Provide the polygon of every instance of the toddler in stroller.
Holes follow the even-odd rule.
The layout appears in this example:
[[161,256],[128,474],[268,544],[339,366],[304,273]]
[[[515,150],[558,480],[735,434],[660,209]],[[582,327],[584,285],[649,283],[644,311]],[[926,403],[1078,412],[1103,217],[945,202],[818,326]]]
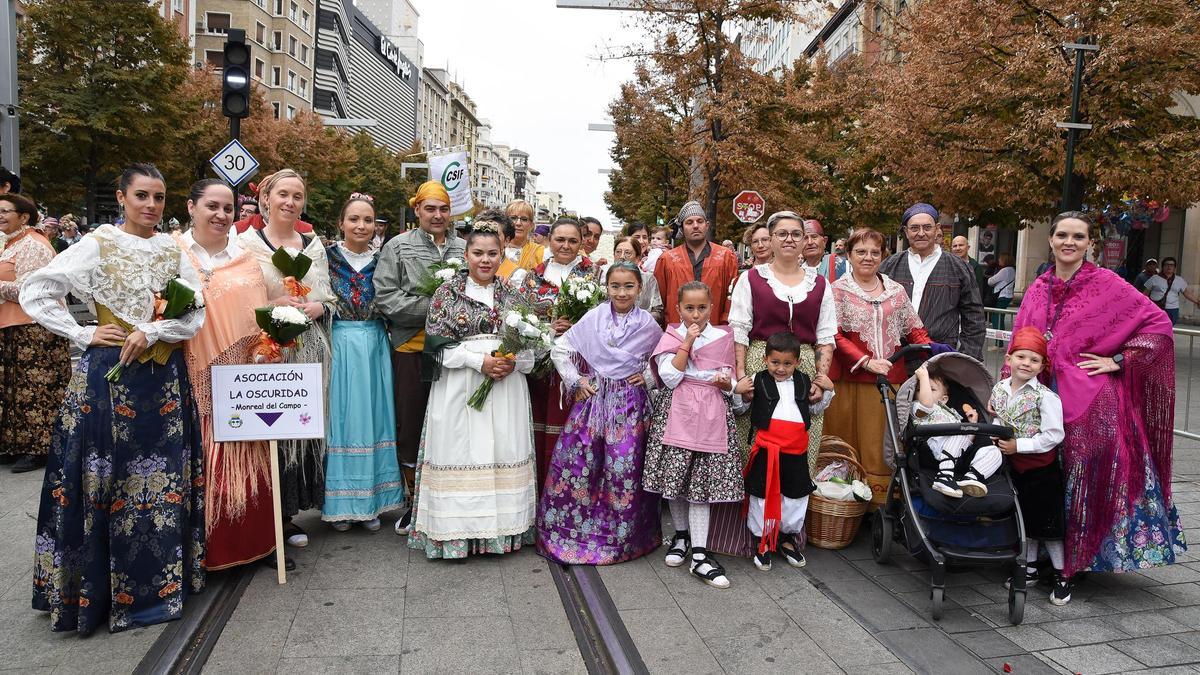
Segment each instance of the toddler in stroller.
[[[927,441],[928,448],[938,463],[938,471],[932,486],[934,490],[950,498],[981,497],[987,495],[987,480],[1000,468],[1003,458],[1000,450],[987,436],[952,435],[930,437]],[[957,409],[950,406],[949,387],[941,374],[931,374],[923,364],[916,372],[917,394],[913,410],[913,424],[961,424],[964,420],[973,424],[980,422],[979,412],[969,403],[963,401]]]

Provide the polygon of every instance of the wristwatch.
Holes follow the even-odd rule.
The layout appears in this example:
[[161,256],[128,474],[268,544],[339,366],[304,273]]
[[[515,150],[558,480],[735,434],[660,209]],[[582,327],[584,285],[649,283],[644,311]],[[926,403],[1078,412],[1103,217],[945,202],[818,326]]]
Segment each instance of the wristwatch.
[[1122,353],[1117,353],[1111,357],[1111,358],[1117,366],[1119,370],[1123,369],[1123,365],[1125,358]]

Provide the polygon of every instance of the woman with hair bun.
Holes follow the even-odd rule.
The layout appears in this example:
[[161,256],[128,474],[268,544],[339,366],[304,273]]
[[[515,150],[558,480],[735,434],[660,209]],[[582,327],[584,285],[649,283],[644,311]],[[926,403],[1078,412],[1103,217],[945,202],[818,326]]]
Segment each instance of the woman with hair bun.
[[[197,289],[201,283],[191,266],[181,264],[180,248],[170,236],[155,232],[165,207],[166,189],[161,173],[151,164],[133,164],[122,172],[116,197],[125,215],[121,226],[103,225],[27,278],[20,295],[22,309],[38,323],[84,351],[67,391],[53,434],[38,516],[33,584],[33,608],[50,612],[50,629],[89,635],[107,619],[111,633],[181,618],[185,597],[203,589],[205,548],[203,450],[181,343],[193,337],[204,323],[205,309],[196,307],[174,319],[157,318],[155,295],[177,277]],[[93,304],[100,326],[79,326],[61,301],[69,293]]]

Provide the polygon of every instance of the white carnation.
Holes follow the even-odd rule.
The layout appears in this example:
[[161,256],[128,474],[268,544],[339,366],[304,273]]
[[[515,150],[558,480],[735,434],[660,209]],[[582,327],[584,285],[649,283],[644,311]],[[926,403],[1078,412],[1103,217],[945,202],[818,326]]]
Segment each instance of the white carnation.
[[520,324],[522,319],[519,313],[515,312],[509,312],[506,316],[504,320],[505,325],[511,328],[516,328]]
[[285,323],[301,325],[309,322],[308,318],[302,311],[295,307],[289,306],[279,306],[272,309],[271,314],[272,320],[281,323]]
[[175,281],[182,286],[190,290],[194,293],[194,298],[193,302],[196,308],[204,308],[204,301],[203,294],[200,288],[195,285],[190,281],[179,276]]
[[580,289],[575,292],[575,298],[581,302],[586,302],[590,299],[591,295],[586,289]]
[[452,279],[456,271],[446,268],[448,269],[440,269],[435,272],[435,277],[442,281],[446,281]]
[[527,324],[523,324],[520,329],[521,335],[526,338],[535,338],[540,336],[541,334],[539,330]]
[[284,250],[291,258],[295,259],[301,252],[301,250],[295,248],[289,247],[284,247]]
[[460,258],[452,258],[445,260],[446,264],[450,265],[457,269],[461,269],[465,265],[465,261]]
[[535,327],[540,325],[540,322],[537,316],[532,314],[530,314],[525,317],[525,320],[531,325],[535,326]]

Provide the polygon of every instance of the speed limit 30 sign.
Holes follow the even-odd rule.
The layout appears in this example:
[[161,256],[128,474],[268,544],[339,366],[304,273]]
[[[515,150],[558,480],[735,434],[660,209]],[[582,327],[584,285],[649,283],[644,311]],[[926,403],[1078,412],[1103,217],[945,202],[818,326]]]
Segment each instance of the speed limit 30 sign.
[[239,185],[254,175],[259,167],[259,163],[238,140],[233,139],[209,161],[216,172],[231,185],[235,186]]

